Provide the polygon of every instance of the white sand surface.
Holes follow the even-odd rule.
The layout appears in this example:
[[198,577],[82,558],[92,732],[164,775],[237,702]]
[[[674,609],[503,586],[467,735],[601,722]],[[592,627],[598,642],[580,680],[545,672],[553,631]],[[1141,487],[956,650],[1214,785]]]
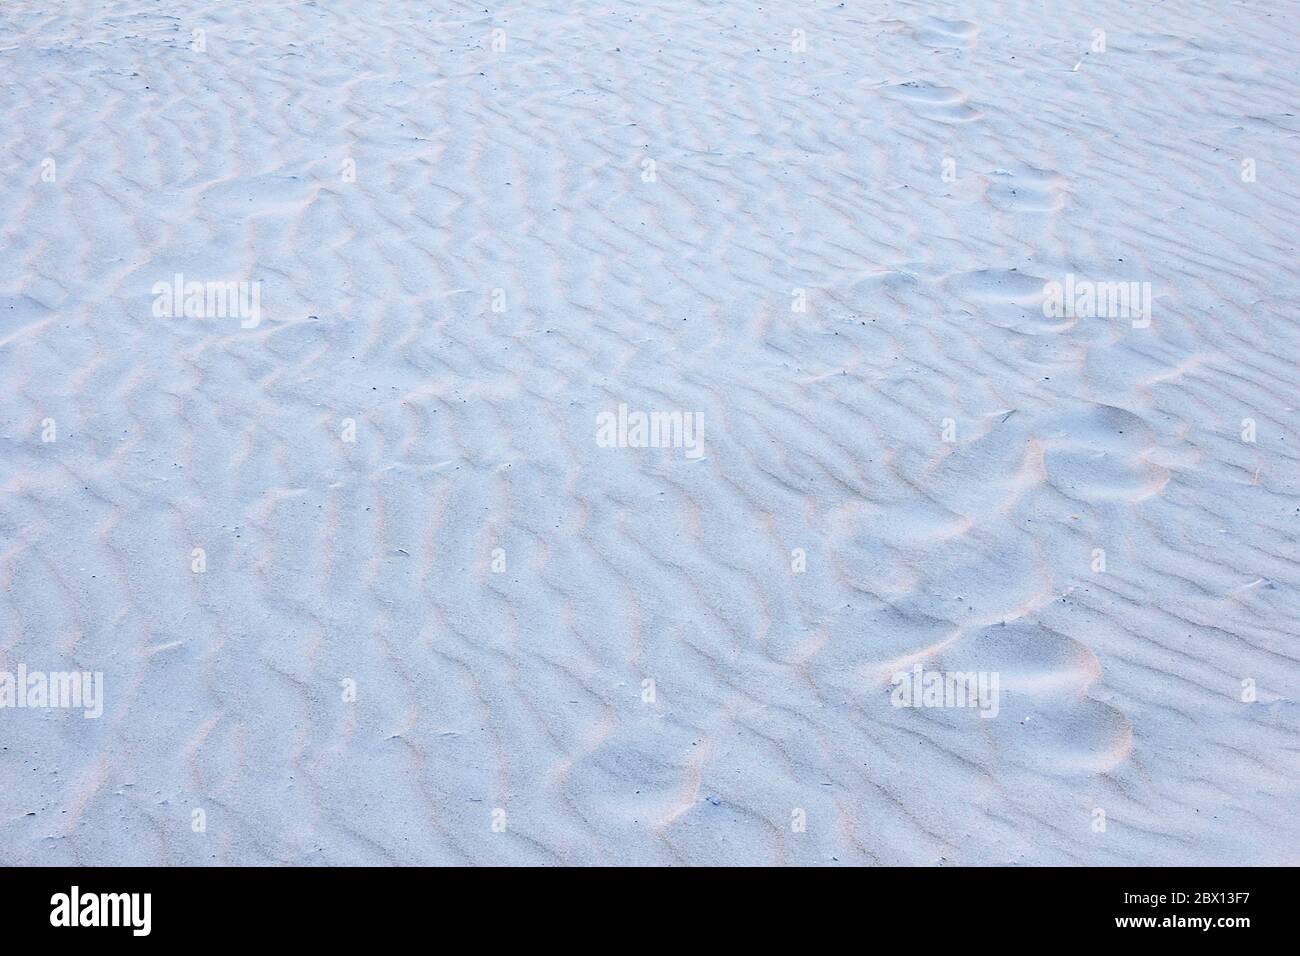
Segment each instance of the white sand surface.
[[[1300,308],[1299,15],[1289,0],[756,2],[397,2],[350,0],[4,0],[0,24],[0,671],[103,673],[102,717],[55,706],[0,709],[0,863],[585,864],[1300,864]],[[601,447],[596,419],[620,407],[701,416],[699,455],[684,447]],[[894,674],[922,671],[997,674],[998,709],[894,706]],[[1045,283],[1149,282],[1150,318],[1044,315]],[[184,281],[257,283],[258,315],[158,316],[156,285]]]

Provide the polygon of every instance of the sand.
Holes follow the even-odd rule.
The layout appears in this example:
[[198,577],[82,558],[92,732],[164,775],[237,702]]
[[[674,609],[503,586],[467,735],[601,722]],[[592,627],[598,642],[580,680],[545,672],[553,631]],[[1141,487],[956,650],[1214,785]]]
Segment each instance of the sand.
[[[0,707],[0,862],[8,864],[1300,864],[1300,572],[1297,17],[1283,0],[1256,2],[597,2],[507,4],[255,0],[6,0],[0,27],[0,672],[102,674],[102,711],[42,705]],[[919,673],[992,675],[979,707],[898,694]]]

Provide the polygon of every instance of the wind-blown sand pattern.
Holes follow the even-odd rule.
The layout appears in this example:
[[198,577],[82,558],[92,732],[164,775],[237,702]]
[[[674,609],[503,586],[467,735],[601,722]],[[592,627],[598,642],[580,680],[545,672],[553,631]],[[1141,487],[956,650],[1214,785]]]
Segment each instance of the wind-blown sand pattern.
[[[0,7],[0,670],[103,672],[103,717],[63,708],[0,708],[0,861],[10,864],[1300,864],[1300,491],[1297,57],[1300,23],[1290,2],[712,2],[512,4],[255,0],[10,0]],[[597,415],[628,410],[702,413],[702,456],[677,448],[600,447]],[[999,674],[998,709],[894,707],[893,676],[922,669]],[[155,284],[191,280],[260,283],[259,320],[155,316]],[[1045,283],[1150,282],[1152,319],[1045,316]]]

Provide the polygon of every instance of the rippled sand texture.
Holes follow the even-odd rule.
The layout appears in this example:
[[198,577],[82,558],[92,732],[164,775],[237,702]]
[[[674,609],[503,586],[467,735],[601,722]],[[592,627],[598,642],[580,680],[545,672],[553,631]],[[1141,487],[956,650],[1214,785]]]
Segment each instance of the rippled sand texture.
[[[0,669],[103,671],[104,717],[56,709],[0,709],[0,859],[7,863],[818,863],[955,864],[1300,863],[1300,572],[1297,59],[1300,23],[1290,2],[699,3],[188,2],[10,2],[0,7]],[[916,666],[1000,674],[1000,711],[892,707],[890,676]],[[1043,316],[1043,283],[1078,278],[1151,282],[1152,322]],[[154,317],[153,284],[185,279],[261,282],[261,320]],[[598,447],[595,416],[618,409],[702,412],[705,450]]]

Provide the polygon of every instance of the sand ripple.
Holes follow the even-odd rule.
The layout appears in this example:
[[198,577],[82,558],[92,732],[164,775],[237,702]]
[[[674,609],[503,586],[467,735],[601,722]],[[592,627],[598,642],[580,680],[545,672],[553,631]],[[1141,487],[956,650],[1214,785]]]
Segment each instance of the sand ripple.
[[[1300,521],[1294,84],[1297,26],[1286,5],[1063,3],[720,4],[526,3],[496,14],[470,3],[10,2],[0,7],[0,238],[0,668],[102,670],[108,695],[100,721],[57,710],[0,710],[0,860],[15,863],[1298,863]],[[1000,673],[1000,714],[890,706],[890,675],[915,667]],[[174,276],[260,282],[261,322],[153,316],[151,286]],[[1067,276],[1152,283],[1152,322],[1043,315],[1043,285]],[[703,412],[705,451],[598,448],[595,415],[618,408]]]

